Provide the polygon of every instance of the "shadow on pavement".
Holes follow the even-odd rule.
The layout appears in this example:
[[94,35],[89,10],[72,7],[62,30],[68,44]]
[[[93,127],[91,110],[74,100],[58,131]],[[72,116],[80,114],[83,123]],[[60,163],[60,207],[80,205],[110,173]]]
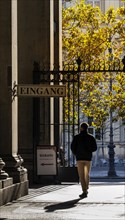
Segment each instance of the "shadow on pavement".
[[0,220],[7,220],[7,218],[0,218]]
[[46,211],[47,212],[54,212],[55,210],[62,209],[67,209],[75,207],[77,203],[80,199],[80,198],[77,199],[68,201],[61,203],[59,203],[47,206],[44,208]]

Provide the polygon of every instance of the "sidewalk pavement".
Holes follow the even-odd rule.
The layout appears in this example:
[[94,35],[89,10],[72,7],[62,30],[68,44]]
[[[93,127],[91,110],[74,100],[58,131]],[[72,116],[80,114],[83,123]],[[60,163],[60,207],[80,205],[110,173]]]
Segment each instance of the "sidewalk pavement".
[[125,182],[90,182],[90,185],[88,197],[84,199],[79,199],[79,194],[81,194],[81,185],[76,183],[72,184],[50,185],[46,186],[42,186],[38,185],[33,187],[34,188],[29,189],[29,195],[23,197],[17,200],[0,207],[0,220],[8,219],[19,220],[63,220],[121,220],[125,220]]

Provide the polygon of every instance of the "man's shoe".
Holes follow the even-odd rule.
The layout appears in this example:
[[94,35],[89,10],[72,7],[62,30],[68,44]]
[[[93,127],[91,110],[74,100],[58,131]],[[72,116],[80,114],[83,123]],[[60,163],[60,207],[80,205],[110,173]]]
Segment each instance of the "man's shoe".
[[80,195],[78,196],[81,198],[86,198],[88,193],[89,192],[84,192]]

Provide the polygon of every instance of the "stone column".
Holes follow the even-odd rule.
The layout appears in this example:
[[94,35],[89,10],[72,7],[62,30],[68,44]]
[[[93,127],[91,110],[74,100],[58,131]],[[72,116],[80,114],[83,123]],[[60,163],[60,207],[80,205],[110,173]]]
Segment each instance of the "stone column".
[[18,154],[18,98],[15,94],[14,90],[17,88],[15,87],[18,83],[18,49],[17,22],[17,0],[11,0],[11,53],[12,73],[12,97],[11,106],[12,118],[11,123],[12,131],[11,133],[12,137],[12,141],[11,152],[8,152],[8,154],[2,155],[3,158],[6,164],[5,169],[11,178],[12,176],[13,178],[13,183],[25,181],[27,180],[27,170],[22,166],[23,160],[21,156],[19,155]]
[[[13,175],[12,175],[15,181],[23,181],[27,179],[27,170],[22,167],[23,160],[21,156],[16,154],[18,153],[18,98],[16,95],[15,99],[13,96],[12,103],[12,156],[14,161],[13,166],[14,164],[13,171]],[[12,46],[11,50],[12,56],[12,89],[14,85],[14,84],[18,84],[18,43],[17,28],[18,24],[17,23],[17,0],[11,0],[11,28]]]

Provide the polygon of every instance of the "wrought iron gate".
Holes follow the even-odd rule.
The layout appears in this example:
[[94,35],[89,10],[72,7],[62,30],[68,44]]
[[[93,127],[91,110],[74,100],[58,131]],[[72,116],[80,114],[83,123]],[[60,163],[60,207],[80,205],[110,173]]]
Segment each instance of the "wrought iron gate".
[[83,63],[79,57],[74,64],[66,65],[63,68],[63,70],[57,69],[49,70],[44,67],[40,66],[37,62],[34,62],[33,80],[34,84],[44,84],[59,85],[66,84],[66,97],[60,98],[54,97],[46,98],[42,97],[38,98],[34,98],[33,103],[33,127],[34,135],[33,133],[34,144],[34,148],[39,145],[55,145],[57,148],[58,157],[59,161],[58,168],[58,176],[61,181],[78,181],[78,178],[76,168],[75,159],[72,154],[70,148],[71,142],[74,135],[79,132],[79,126],[83,119],[81,114],[80,105],[81,101],[80,96],[80,82],[83,78],[83,74],[86,72],[122,72],[125,70],[124,63],[125,65],[125,57],[122,61],[120,60],[115,61],[110,64],[103,63],[103,64],[94,65],[94,62],[89,65]]

